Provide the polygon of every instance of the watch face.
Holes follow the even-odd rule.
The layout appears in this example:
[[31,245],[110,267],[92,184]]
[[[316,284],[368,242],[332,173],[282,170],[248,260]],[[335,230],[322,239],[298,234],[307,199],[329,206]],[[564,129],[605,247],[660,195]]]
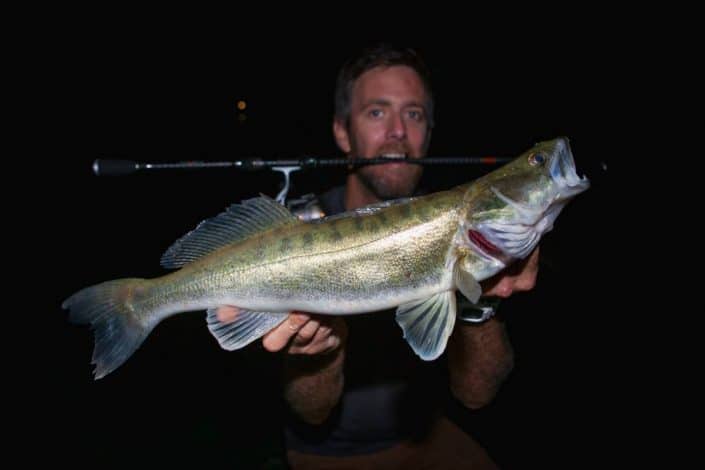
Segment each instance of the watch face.
[[490,318],[495,314],[501,300],[499,297],[492,297],[480,298],[476,304],[473,304],[462,295],[458,295],[457,300],[457,317],[462,321],[474,323],[482,322]]

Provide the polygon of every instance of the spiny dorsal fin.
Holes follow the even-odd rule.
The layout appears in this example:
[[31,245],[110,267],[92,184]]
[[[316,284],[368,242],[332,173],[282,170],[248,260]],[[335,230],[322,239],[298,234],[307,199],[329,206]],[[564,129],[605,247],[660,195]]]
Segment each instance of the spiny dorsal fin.
[[241,241],[257,233],[277,227],[301,222],[283,206],[267,196],[263,195],[230,206],[222,213],[212,218],[204,220],[193,230],[175,242],[164,254],[161,259],[161,265],[166,268],[179,268],[212,252],[228,244]]

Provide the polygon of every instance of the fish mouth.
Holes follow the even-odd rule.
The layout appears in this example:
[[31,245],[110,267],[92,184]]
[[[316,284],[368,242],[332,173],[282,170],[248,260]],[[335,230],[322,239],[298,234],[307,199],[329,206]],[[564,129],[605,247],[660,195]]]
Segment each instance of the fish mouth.
[[590,184],[586,176],[578,176],[572,152],[567,138],[558,138],[555,143],[554,155],[549,164],[549,174],[554,183],[558,186],[562,198],[573,196],[589,188]]

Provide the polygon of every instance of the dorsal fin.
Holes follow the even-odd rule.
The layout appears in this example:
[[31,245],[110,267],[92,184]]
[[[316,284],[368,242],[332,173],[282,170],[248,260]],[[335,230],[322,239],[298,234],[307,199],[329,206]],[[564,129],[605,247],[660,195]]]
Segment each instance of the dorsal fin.
[[212,218],[202,221],[196,228],[179,239],[167,249],[160,261],[162,266],[169,269],[178,268],[211,253],[225,245],[243,240],[253,235],[279,226],[302,223],[283,206],[267,196],[263,195],[259,197],[252,198],[230,206],[222,213]]

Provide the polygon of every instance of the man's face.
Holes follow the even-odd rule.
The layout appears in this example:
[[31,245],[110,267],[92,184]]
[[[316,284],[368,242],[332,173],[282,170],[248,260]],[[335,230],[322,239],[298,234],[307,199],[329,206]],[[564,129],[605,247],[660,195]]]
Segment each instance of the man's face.
[[[412,68],[405,66],[380,66],[367,71],[356,80],[352,88],[350,121],[349,126],[337,121],[333,125],[338,146],[347,154],[355,157],[370,158],[381,156],[404,156],[419,158],[425,156],[430,138],[426,105],[428,98],[421,79]],[[410,196],[416,187],[423,171],[420,165],[397,163],[359,167],[356,172],[362,183],[380,199],[387,199]]]

